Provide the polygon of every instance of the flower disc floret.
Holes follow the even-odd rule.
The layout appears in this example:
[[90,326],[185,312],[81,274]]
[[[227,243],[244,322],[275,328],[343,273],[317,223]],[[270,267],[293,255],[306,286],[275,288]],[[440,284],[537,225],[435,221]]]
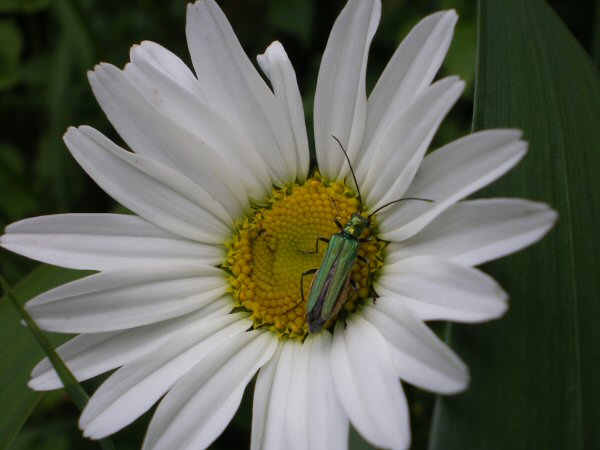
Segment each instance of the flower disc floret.
[[[315,176],[301,185],[295,184],[282,188],[274,188],[266,206],[253,209],[252,213],[239,222],[237,231],[229,248],[225,269],[230,273],[229,279],[236,303],[251,312],[255,327],[267,326],[278,334],[301,338],[307,334],[308,328],[306,321],[306,298],[310,289],[313,275],[301,276],[309,270],[320,266],[327,244],[316,241],[318,237],[328,237],[340,231],[334,219],[344,224],[352,214],[359,211],[359,200],[353,192],[341,182],[326,182]],[[361,243],[359,255],[369,261],[369,265],[357,258],[350,275],[357,289],[349,289],[346,295],[343,311],[352,312],[370,295],[372,281],[383,260],[382,251],[386,243],[373,237],[370,241]],[[367,229],[360,238],[374,234],[374,229]]]

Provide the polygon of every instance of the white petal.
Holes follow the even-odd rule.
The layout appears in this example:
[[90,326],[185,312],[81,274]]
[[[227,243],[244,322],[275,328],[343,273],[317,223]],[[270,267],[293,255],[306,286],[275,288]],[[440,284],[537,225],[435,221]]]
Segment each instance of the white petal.
[[[57,352],[78,380],[83,381],[128,363],[151,353],[173,334],[180,332],[187,327],[196,327],[199,322],[210,316],[226,315],[232,308],[231,296],[221,299],[199,310],[184,316],[150,325],[117,332],[111,332],[92,334],[82,334],[72,339],[58,348]],[[64,386],[46,357],[32,370],[32,378],[28,384],[33,390],[50,390],[60,388]]]
[[156,70],[167,76],[194,96],[202,101],[205,101],[201,87],[196,77],[186,64],[177,56],[167,49],[156,43],[149,41],[144,41],[138,46],[133,46],[130,55],[132,61],[138,63],[142,60],[147,64],[156,68]]
[[402,42],[394,54],[378,81],[368,99],[367,120],[363,145],[376,145],[393,124],[398,116],[432,81],[442,63],[451,41],[454,27],[458,17],[455,11],[441,11],[427,17],[417,24]]
[[334,384],[340,400],[353,425],[366,440],[377,447],[400,449],[408,448],[410,444],[409,414],[406,399],[396,375],[390,349],[386,341],[376,328],[357,313],[348,318],[347,329],[339,320],[335,330],[332,351],[332,369]]
[[[166,165],[173,165],[167,146],[167,142],[163,143],[162,140],[167,140],[169,134],[162,124],[148,113],[150,107],[149,103],[140,99],[139,93],[131,81],[124,77],[119,69],[109,64],[104,63],[96,65],[94,70],[88,72],[88,80],[98,103],[113,126],[131,149],[141,155],[155,159]],[[157,136],[152,135],[158,131]]]
[[69,333],[94,333],[112,331],[136,327],[183,315],[200,308],[223,296],[228,288],[226,274],[220,269],[208,266],[201,268],[193,266],[178,264],[164,267],[124,269],[100,273],[65,284],[35,297],[27,303],[27,310],[41,328],[50,331]]
[[83,127],[79,129],[69,128],[64,138],[66,143],[73,155],[88,174],[110,195],[125,206],[151,222],[162,228],[184,237],[209,243],[222,243],[229,234],[233,219],[222,206],[199,186],[181,174],[157,162],[121,149],[96,130],[88,127]]
[[[306,178],[309,166],[309,150],[307,133],[302,100],[299,89],[294,69],[283,47],[279,42],[275,40],[266,50],[264,54],[258,56],[257,60],[262,70],[271,82],[275,96],[280,103],[282,109],[287,116],[288,121],[291,125],[296,148],[284,149],[289,150],[286,159],[291,170],[295,171],[297,179],[302,183]],[[294,160],[295,164],[291,165]]]
[[280,185],[293,179],[296,173],[289,173],[285,158],[287,153],[285,149],[293,147],[294,143],[291,127],[277,100],[245,54],[224,14],[213,0],[205,0],[188,5],[186,29],[188,44],[194,68],[209,107],[217,111],[243,133],[264,156],[263,160],[269,169],[274,181]]
[[439,338],[407,309],[400,298],[380,297],[374,306],[366,307],[364,311],[364,317],[376,327],[392,347],[392,352],[396,366],[398,376],[409,383],[436,393],[449,394],[460,392],[467,387],[469,380],[468,368]]
[[[182,144],[183,149],[175,148],[180,154],[178,167],[183,171],[183,167],[188,161],[193,164],[188,168],[189,176],[200,184],[204,173],[208,167],[217,177],[218,184],[225,183],[240,200],[247,199],[248,193],[242,189],[249,191],[251,197],[262,199],[270,191],[271,185],[269,176],[262,157],[246,138],[229,122],[216,111],[208,107],[196,95],[172,80],[168,73],[163,72],[161,67],[157,67],[143,47],[135,45],[131,51],[131,63],[126,66],[125,73],[136,85],[165,122],[176,132],[175,136],[183,140],[182,133],[189,137]],[[238,177],[229,176],[234,170]]]
[[327,179],[334,180],[343,178],[349,171],[344,155],[332,135],[340,140],[352,161],[356,158],[362,141],[366,118],[366,108],[365,75],[369,46],[378,24],[381,12],[380,0],[349,0],[334,24],[320,65],[315,96],[314,115],[315,145],[320,173]]
[[464,82],[455,77],[449,77],[434,83],[408,107],[386,131],[379,142],[367,149],[357,168],[357,178],[366,202],[372,210],[389,202],[401,198],[414,177],[428,147],[444,117],[458,99],[464,88]]
[[[228,163],[212,146],[215,140],[206,140],[206,133],[193,133],[182,118],[189,116],[187,105],[194,104],[194,118],[201,114],[203,120],[195,126],[203,131],[212,126],[218,130],[216,123],[221,124],[214,115],[191,94],[180,87],[178,97],[172,94],[179,86],[170,78],[163,74],[161,85],[151,84],[145,78],[141,80],[127,75],[134,75],[140,71],[137,65],[129,64],[124,72],[109,64],[99,64],[94,71],[87,74],[96,98],[112,124],[130,147],[138,154],[158,161],[189,177],[214,196],[218,195],[220,200],[230,209],[237,212],[247,207],[248,200],[243,191],[243,186],[237,179],[224,182],[226,172],[224,168]],[[220,126],[225,129],[227,135],[235,135],[230,127]],[[138,51],[132,50],[132,55],[143,52],[138,45]],[[167,91],[165,85],[171,87],[171,91]]]
[[547,205],[520,199],[487,199],[460,202],[442,213],[418,234],[406,241],[391,243],[387,249],[386,263],[392,263],[411,256],[428,255],[447,258],[460,263],[473,266],[487,262],[517,251],[537,241],[551,229],[559,215]]
[[334,378],[331,368],[331,360],[332,338],[328,332],[322,332],[316,335],[309,335],[303,344],[301,351],[298,356],[293,378],[289,390],[289,401],[287,407],[287,448],[301,450],[305,449],[340,450],[347,449],[348,442],[349,420],[341,405],[334,387]]
[[439,214],[457,201],[497,179],[513,167],[526,153],[527,143],[520,140],[521,134],[518,130],[490,130],[473,134],[453,142],[426,156],[412,184],[404,196],[430,199],[434,202],[407,201],[381,211],[378,215],[382,240],[406,240],[421,230]]
[[124,366],[111,375],[100,387],[90,399],[80,418],[79,425],[84,431],[84,435],[93,439],[98,439],[113,433],[126,426],[146,411],[157,401],[187,372],[221,343],[236,335],[244,332],[251,324],[246,315],[232,314],[218,317],[212,316],[196,324],[194,328],[186,328],[180,332],[171,336],[150,354],[136,360]]
[[400,296],[402,302],[414,312],[420,320],[449,320],[461,322],[478,322],[500,317],[507,310],[507,295],[497,283],[488,275],[476,269],[454,262],[430,256],[419,256],[405,259],[392,264],[386,264],[377,283],[376,291],[384,296],[391,292],[394,297]]
[[188,240],[163,230],[137,216],[112,214],[62,214],[26,219],[9,225],[6,229],[6,234],[0,237],[0,245],[19,254],[47,263],[75,269],[100,270],[107,270],[131,267],[147,267],[180,263],[203,265],[215,265],[222,261],[226,252],[222,245],[209,245]]
[[220,435],[233,416],[238,407],[247,384],[259,368],[271,358],[277,347],[277,340],[269,331],[263,332],[256,330],[234,336],[208,355],[182,378],[161,402],[150,424],[144,443],[143,449],[169,449],[206,448]]
[[280,342],[277,354],[259,371],[254,392],[252,420],[251,449],[256,450],[277,450],[285,447],[285,437],[286,413],[294,369],[302,344],[294,338]]

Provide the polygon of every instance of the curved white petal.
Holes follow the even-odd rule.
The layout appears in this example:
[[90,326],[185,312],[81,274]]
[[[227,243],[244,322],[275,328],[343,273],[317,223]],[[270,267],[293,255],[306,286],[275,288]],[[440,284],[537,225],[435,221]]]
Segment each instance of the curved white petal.
[[[271,184],[267,169],[261,156],[251,144],[234,126],[216,111],[206,106],[197,95],[176,82],[156,64],[143,46],[134,46],[131,51],[131,64],[127,65],[121,78],[130,79],[141,92],[151,109],[169,129],[171,136],[175,141],[167,149],[171,158],[176,158],[177,168],[208,190],[212,182],[220,190],[224,184],[243,204],[247,204],[248,194],[255,199],[261,199],[270,192]],[[164,133],[157,136],[156,140],[165,141]],[[238,177],[229,176],[234,170]],[[215,179],[206,180],[208,174]]]
[[251,324],[246,315],[238,314],[217,317],[211,316],[192,327],[186,328],[180,332],[171,336],[152,352],[124,366],[111,375],[91,397],[80,418],[79,425],[84,432],[84,436],[94,439],[99,439],[113,433],[126,426],[146,411],[157,401],[186,373],[209,353],[234,336],[243,333]]
[[95,66],[93,70],[87,73],[89,82],[93,93],[99,105],[115,129],[133,151],[139,154],[156,160],[175,168],[177,164],[173,160],[170,150],[170,133],[164,124],[150,114],[150,103],[141,99],[137,89],[130,80],[125,77],[122,72],[111,64],[102,63]]
[[[193,96],[189,93],[184,102],[179,98],[173,100],[162,86],[152,86],[143,91],[144,86],[138,79],[136,84],[126,73],[109,64],[104,63],[96,66],[94,71],[88,73],[89,82],[98,102],[114,127],[133,151],[140,155],[157,161],[185,175],[197,183],[213,196],[218,195],[221,202],[234,212],[241,211],[248,206],[248,198],[241,183],[237,179],[228,184],[223,181],[225,160],[197,133],[193,133],[180,122],[187,103],[193,102]],[[134,72],[132,63],[127,65],[128,73]],[[170,78],[164,84],[176,85]],[[177,103],[176,107],[168,109],[173,103]]]
[[[226,315],[232,308],[231,297],[224,297],[199,310],[185,316],[145,326],[130,329],[123,331],[92,334],[82,334],[72,339],[57,349],[58,354],[79,381],[83,381],[118,367],[149,354],[157,348],[172,335],[190,327],[195,327],[204,319],[210,316]],[[60,388],[64,386],[46,357],[32,370],[32,378],[27,385],[35,390],[50,390]]]
[[349,0],[335,22],[323,55],[319,71],[315,96],[314,113],[314,126],[316,153],[320,172],[326,179],[335,180],[343,178],[349,171],[344,155],[332,135],[339,139],[352,161],[356,159],[362,141],[366,118],[366,109],[367,103],[365,87],[366,67],[369,47],[380,19],[381,5],[379,0]]
[[224,14],[213,0],[204,0],[188,5],[186,29],[188,44],[194,68],[209,107],[217,111],[245,135],[260,153],[276,184],[282,185],[295,177],[295,173],[290,173],[286,161],[287,149],[295,146],[291,127],[277,100],[245,54]]
[[341,402],[353,425],[367,441],[376,446],[385,448],[406,449],[410,444],[410,432],[408,406],[400,383],[397,378],[389,345],[377,329],[358,314],[354,314],[347,320],[347,329],[339,320],[334,333],[331,364],[335,389]]
[[559,215],[546,204],[519,199],[506,199],[498,198],[467,201],[457,203],[449,208],[432,221],[425,229],[406,241],[391,243],[387,248],[386,263],[392,263],[412,256],[427,255],[445,258],[467,265],[474,266],[499,258],[527,247],[540,239],[551,229]]
[[164,47],[152,41],[143,41],[138,45],[134,45],[131,50],[130,55],[131,61],[139,64],[153,67],[158,72],[167,76],[204,104],[205,100],[202,89],[196,77],[190,69],[180,58]]
[[28,302],[26,307],[31,316],[41,328],[50,331],[69,333],[94,333],[120,330],[145,325],[183,315],[200,308],[223,296],[228,288],[226,274],[220,269],[208,266],[202,268],[180,264],[161,267],[125,269],[103,272],[59,286],[37,296]]
[[454,27],[458,17],[454,10],[437,12],[421,20],[409,33],[397,49],[379,79],[368,99],[367,108],[367,118],[363,146],[370,146],[377,143],[402,111],[430,84],[442,63],[451,41]]
[[222,243],[230,233],[230,228],[234,221],[222,205],[199,186],[180,173],[155,161],[126,151],[117,146],[99,132],[89,127],[81,127],[80,129],[70,128],[64,136],[65,142],[75,158],[88,174],[111,196],[128,208],[158,226],[186,238],[209,243]]
[[478,322],[500,317],[507,309],[507,295],[491,277],[477,269],[444,259],[428,256],[418,256],[405,259],[392,264],[386,264],[377,283],[376,291],[383,295],[390,293],[395,297],[400,296],[402,302],[414,312],[420,320],[448,320],[462,322]]
[[435,83],[424,91],[397,119],[383,135],[378,144],[368,148],[356,171],[357,179],[366,202],[371,210],[402,197],[407,188],[412,181],[426,151],[444,117],[458,99],[466,84],[457,77],[449,77]]
[[138,216],[113,214],[61,214],[27,219],[9,225],[6,229],[6,234],[0,237],[0,245],[9,250],[39,261],[68,268],[90,270],[111,270],[132,267],[148,267],[180,263],[202,265],[215,265],[222,261],[225,254],[225,248],[221,245],[205,244],[188,240],[163,230]]
[[271,82],[275,96],[280,103],[282,109],[287,116],[288,121],[291,125],[295,143],[295,148],[283,149],[287,151],[286,159],[290,172],[295,173],[300,183],[304,182],[308,172],[310,159],[307,133],[303,105],[294,69],[281,43],[275,40],[266,50],[264,54],[258,56],[257,60],[262,70]]
[[392,347],[392,352],[395,362],[397,375],[402,379],[414,385],[436,393],[449,394],[460,392],[467,387],[469,380],[468,368],[452,351],[447,345],[443,342],[426,326],[419,320],[415,318],[408,308],[404,306],[401,298],[380,297],[374,306],[367,307],[363,310],[365,318],[377,328]]
[[289,390],[289,399],[285,416],[287,420],[287,449],[294,450],[312,449],[317,450],[342,450],[347,448],[349,425],[348,417],[342,407],[334,386],[335,380],[331,368],[332,336],[327,332],[322,332],[315,335],[309,335],[304,342],[298,356],[293,378]]
[[256,330],[236,335],[229,339],[209,354],[182,378],[165,397],[157,409],[150,424],[143,446],[144,449],[169,449],[206,448],[220,435],[233,416],[238,407],[247,384],[261,366],[268,362],[277,348],[277,339],[269,332]]
[[278,351],[274,357],[260,369],[257,379],[254,394],[252,420],[251,450],[277,450],[285,447],[286,428],[286,412],[292,386],[292,378],[302,344],[294,339],[280,341]]
[[421,230],[442,212],[454,203],[495,180],[507,172],[523,157],[527,150],[527,143],[521,140],[521,132],[516,130],[490,130],[473,134],[453,142],[426,156],[413,182],[404,196],[430,199],[434,202],[414,201],[403,202],[381,211],[378,215],[382,239],[399,241],[410,238]]

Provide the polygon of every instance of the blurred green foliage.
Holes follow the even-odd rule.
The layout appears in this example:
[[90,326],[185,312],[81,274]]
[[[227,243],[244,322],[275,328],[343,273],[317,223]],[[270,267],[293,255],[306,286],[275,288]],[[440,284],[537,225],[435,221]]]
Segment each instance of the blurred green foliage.
[[[25,217],[66,212],[99,212],[112,210],[116,205],[78,167],[61,141],[67,126],[85,124],[94,126],[117,142],[122,143],[95,102],[85,75],[97,62],[106,61],[121,67],[127,62],[130,45],[150,39],[165,46],[189,63],[185,34],[185,2],[180,0],[0,0],[0,227]],[[283,43],[295,68],[303,97],[309,131],[312,127],[312,106],[319,62],[332,24],[345,2],[341,0],[218,0],[247,52],[253,58],[276,39]],[[458,74],[468,82],[465,93],[436,137],[435,146],[469,132],[471,118],[476,42],[476,2],[468,0],[383,0],[382,21],[371,50],[367,82],[370,90],[403,36],[424,16],[440,9],[455,8],[460,16],[453,43],[440,76]],[[82,439],[77,428],[78,413],[61,391],[45,395],[27,424],[10,448],[14,450],[49,448],[58,450],[98,448],[96,444]],[[594,1],[562,1],[551,2],[586,48],[600,54],[600,27],[593,20],[600,22],[600,12],[594,15]],[[433,396],[407,386],[411,408],[414,449],[426,448]],[[228,429],[214,444],[214,448],[248,448],[250,430],[252,389],[248,389],[241,408]],[[35,263],[2,251],[0,255],[0,270],[11,283],[15,283],[34,267]],[[138,449],[151,412],[114,437],[118,449]],[[351,449],[369,448],[356,433],[351,433]],[[91,393],[100,382],[94,380],[86,385]]]

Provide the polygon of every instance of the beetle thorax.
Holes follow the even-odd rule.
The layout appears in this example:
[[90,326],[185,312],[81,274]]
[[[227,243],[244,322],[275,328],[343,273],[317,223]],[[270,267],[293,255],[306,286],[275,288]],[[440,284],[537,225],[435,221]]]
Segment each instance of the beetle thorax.
[[370,227],[370,220],[359,213],[353,213],[349,221],[344,227],[343,232],[346,234],[358,239],[366,228]]

